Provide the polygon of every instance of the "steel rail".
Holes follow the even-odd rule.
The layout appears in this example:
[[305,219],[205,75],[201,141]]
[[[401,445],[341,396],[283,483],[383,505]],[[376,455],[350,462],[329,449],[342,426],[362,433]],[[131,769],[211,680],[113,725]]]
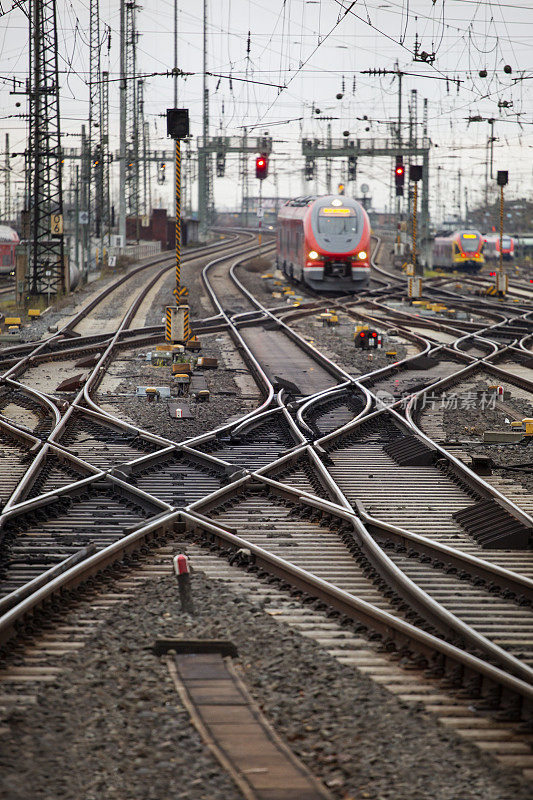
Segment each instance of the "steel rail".
[[388,640],[412,648],[438,663],[438,656],[444,657],[464,669],[480,675],[489,682],[489,686],[495,684],[522,698],[526,711],[531,715],[533,702],[533,686],[525,681],[388,613],[312,574],[230,532],[197,512],[185,511],[183,515],[192,531],[199,529],[239,550],[249,551],[256,567],[276,576],[311,595],[325,601],[328,605],[361,622],[371,629],[379,632]]
[[[132,319],[141,302],[146,289],[142,289],[130,306],[103,354],[89,375],[84,387],[80,390],[61,418],[57,419],[56,423],[46,441],[58,445],[58,440],[75,411],[80,411],[85,414],[92,413],[91,408],[83,408],[80,401],[85,400],[89,406],[101,411],[88,394],[88,390],[97,378],[102,379],[105,368],[105,364],[110,357],[116,344]],[[11,498],[10,508],[16,503],[20,503],[20,499],[33,483],[43,463],[46,453],[42,449],[37,454],[33,464],[23,477]],[[114,424],[123,429],[129,429],[140,435],[163,446],[168,446],[171,442],[141,429],[127,424],[110,414],[101,414],[102,418],[105,422]],[[163,268],[149,283],[154,284],[164,272],[172,268],[171,265]],[[4,514],[0,514],[0,528],[3,523]],[[109,292],[112,287],[106,287],[106,297]],[[121,284],[125,281],[121,279],[115,284]],[[95,305],[89,304],[91,308]]]
[[[186,507],[185,511],[205,515],[205,511],[214,507],[226,497],[235,493],[237,489],[246,490],[247,485],[253,481],[261,481],[272,490],[279,492],[282,496],[290,498],[296,503],[306,503],[350,522],[353,528],[357,542],[366,556],[381,576],[409,605],[437,630],[449,638],[458,638],[488,656],[515,675],[528,682],[533,684],[533,669],[480,633],[447,609],[406,575],[390,558],[377,543],[356,514],[322,499],[280,483],[257,472],[253,472],[235,484],[220,489],[203,499]],[[343,506],[350,504],[337,486],[339,496],[344,496]],[[253,544],[241,535],[245,548]]]
[[155,536],[164,534],[168,531],[170,523],[179,520],[181,511],[164,512],[164,513],[142,525],[132,532],[57,576],[12,608],[0,618],[0,644],[4,644],[17,633],[17,629],[28,615],[32,615],[48,601],[53,596],[66,589],[71,590],[111,565],[121,561],[127,556],[139,549],[149,540]]
[[[85,317],[101,302],[124,283],[141,272],[162,262],[171,261],[166,269],[171,270],[174,263],[171,259],[171,254],[156,257],[151,261],[133,269],[108,286],[78,312],[50,338],[37,343],[30,353],[16,365],[0,376],[0,380],[11,375],[14,370],[21,367],[33,355],[37,354],[66,333],[71,332],[74,326]],[[193,253],[185,255],[183,261],[193,260],[206,251],[220,248],[220,243],[200,247]],[[233,243],[228,243],[227,247],[232,247]]]
[[[240,482],[235,482],[237,483],[233,484],[231,488],[238,486]],[[242,481],[246,481],[248,479],[244,478],[243,477]],[[130,488],[132,487],[127,487]],[[218,490],[221,491],[223,490]]]

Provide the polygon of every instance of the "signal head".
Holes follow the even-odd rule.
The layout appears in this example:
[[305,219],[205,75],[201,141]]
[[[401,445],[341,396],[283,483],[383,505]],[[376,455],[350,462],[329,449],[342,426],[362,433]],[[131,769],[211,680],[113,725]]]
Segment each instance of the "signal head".
[[268,174],[268,159],[266,155],[262,154],[262,155],[256,157],[255,167],[256,169],[256,178],[262,180],[266,178]]

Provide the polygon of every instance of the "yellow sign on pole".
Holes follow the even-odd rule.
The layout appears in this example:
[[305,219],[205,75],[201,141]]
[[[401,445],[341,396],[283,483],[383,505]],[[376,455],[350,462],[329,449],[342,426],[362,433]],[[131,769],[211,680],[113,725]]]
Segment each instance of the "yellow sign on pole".
[[51,214],[51,236],[63,236],[63,215],[58,213],[54,213],[56,214]]

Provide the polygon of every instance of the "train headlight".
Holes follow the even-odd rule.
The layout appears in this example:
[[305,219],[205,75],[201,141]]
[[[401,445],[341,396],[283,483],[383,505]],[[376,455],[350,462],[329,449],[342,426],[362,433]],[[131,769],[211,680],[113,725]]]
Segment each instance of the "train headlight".
[[315,251],[313,250],[309,252],[308,257],[309,259],[314,260],[318,259],[319,258],[319,254]]
[[363,250],[364,251],[361,251],[357,254],[359,259],[361,260],[365,260],[367,257],[367,252]]

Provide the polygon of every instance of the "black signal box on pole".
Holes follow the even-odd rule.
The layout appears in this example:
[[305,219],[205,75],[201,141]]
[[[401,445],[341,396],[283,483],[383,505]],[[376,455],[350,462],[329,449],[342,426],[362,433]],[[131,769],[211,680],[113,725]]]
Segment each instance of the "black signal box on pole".
[[497,185],[500,186],[504,186],[508,184],[508,171],[498,171],[497,174]]
[[422,171],[423,169],[422,165],[410,165],[409,170],[409,177],[411,181],[416,182],[421,181],[423,173]]
[[167,109],[167,136],[176,139],[181,139],[189,136],[189,113],[188,109],[180,109],[174,108],[172,109]]

